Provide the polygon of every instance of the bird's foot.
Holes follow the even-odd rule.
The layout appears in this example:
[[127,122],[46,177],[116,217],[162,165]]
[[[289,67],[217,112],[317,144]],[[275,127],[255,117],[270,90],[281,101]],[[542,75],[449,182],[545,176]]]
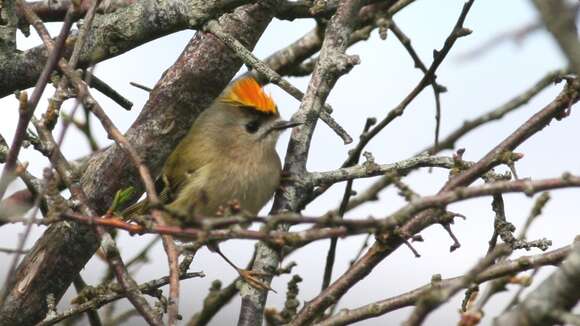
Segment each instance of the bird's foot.
[[277,292],[269,286],[270,285],[258,278],[260,277],[271,276],[271,274],[263,272],[249,270],[243,269],[237,269],[240,276],[246,283],[255,288],[259,290],[265,290],[272,291],[277,294]]

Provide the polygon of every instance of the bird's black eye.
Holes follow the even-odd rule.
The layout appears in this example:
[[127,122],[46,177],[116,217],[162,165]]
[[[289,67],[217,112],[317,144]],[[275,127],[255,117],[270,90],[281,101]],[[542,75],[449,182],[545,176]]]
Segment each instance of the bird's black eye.
[[259,121],[255,120],[253,120],[249,122],[245,125],[245,128],[248,133],[254,133],[259,129],[260,125]]

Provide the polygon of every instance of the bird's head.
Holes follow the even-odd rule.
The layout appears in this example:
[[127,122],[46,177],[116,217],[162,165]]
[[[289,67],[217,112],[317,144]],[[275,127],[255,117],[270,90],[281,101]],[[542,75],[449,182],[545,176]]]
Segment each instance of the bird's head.
[[282,131],[300,125],[301,123],[281,119],[276,105],[272,98],[267,94],[253,77],[243,77],[230,84],[210,109],[206,110],[207,114],[202,120],[203,127],[212,130],[206,130],[227,143],[222,145],[229,147],[245,148],[257,146],[266,150],[274,150],[275,145]]

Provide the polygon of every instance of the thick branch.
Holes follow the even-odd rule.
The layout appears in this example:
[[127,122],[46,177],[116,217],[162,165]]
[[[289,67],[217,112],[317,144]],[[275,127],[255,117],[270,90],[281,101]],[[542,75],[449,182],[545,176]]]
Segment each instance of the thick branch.
[[[366,1],[348,0],[341,1],[339,7],[327,26],[320,56],[299,110],[293,117],[293,121],[304,121],[303,125],[294,129],[288,148],[284,169],[285,173],[300,177],[305,171],[310,142],[317,122],[327,97],[338,78],[352,68],[354,64],[358,63],[358,57],[345,56],[345,51],[348,45],[348,41],[355,25],[359,10],[364,5]],[[264,306],[267,298],[267,292],[258,290],[244,283],[240,291],[242,298],[242,303],[238,325],[245,326],[262,324]],[[302,207],[301,198],[304,190],[297,184],[285,185],[283,193],[277,193],[274,200],[272,211],[277,212],[285,210],[298,211]],[[258,243],[255,264],[253,270],[263,273],[272,273],[278,265],[280,258],[278,253],[264,243]],[[271,282],[271,276],[266,279],[267,284]]]
[[571,252],[561,266],[546,279],[519,304],[513,309],[505,313],[497,319],[494,325],[500,326],[515,325],[551,325],[558,322],[551,313],[558,310],[568,311],[574,307],[580,298],[580,241],[577,241],[572,248]]
[[547,1],[539,0],[531,0],[538,10],[547,29],[553,36],[570,64],[572,69],[576,74],[580,74],[580,42],[578,39],[578,33],[575,19],[576,17],[576,11],[563,0],[551,0]]
[[[125,136],[155,175],[159,171],[165,159],[177,143],[185,134],[198,114],[211,104],[234,75],[241,65],[235,54],[213,36],[203,33],[197,33],[175,64],[163,76],[156,86],[140,115]],[[92,256],[98,245],[97,238],[91,227],[75,223],[60,223],[50,227],[36,244],[19,268],[18,282],[25,278],[30,285],[24,292],[12,291],[5,304],[0,308],[0,319],[10,324],[31,324],[41,319],[46,310],[45,297],[51,292],[59,299],[71,283],[72,279]],[[91,158],[82,178],[83,186],[91,205],[102,214],[108,208],[116,192],[129,186],[140,184],[137,170],[132,165],[125,151],[115,144]],[[272,17],[273,7],[278,1],[270,0],[237,9],[233,14],[224,16],[220,22],[225,29],[248,47],[252,48]]]
[[[248,1],[240,0],[233,1],[217,0],[160,1],[150,0],[136,1],[133,5],[119,9],[115,12],[95,17],[92,30],[87,37],[86,45],[80,56],[78,67],[85,67],[119,55],[147,42],[171,33],[190,28],[200,28],[207,20],[218,17],[222,13]],[[46,46],[39,46],[10,57],[0,57],[0,98],[8,95],[16,90],[28,88],[37,80],[47,58]],[[71,36],[66,43],[70,45],[65,50],[65,58],[70,55],[75,36]]]

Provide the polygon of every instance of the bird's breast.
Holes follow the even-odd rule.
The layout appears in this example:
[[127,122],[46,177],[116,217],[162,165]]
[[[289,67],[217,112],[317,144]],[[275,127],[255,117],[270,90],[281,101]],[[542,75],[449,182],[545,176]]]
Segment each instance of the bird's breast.
[[239,201],[241,208],[246,211],[253,214],[257,214],[261,208],[265,205],[272,196],[279,184],[280,180],[280,165],[278,157],[274,159],[230,162],[230,166],[226,169],[228,173],[216,172],[216,178],[220,179],[220,189],[214,190],[229,201]]
[[236,159],[225,158],[218,160],[213,160],[186,177],[187,180],[179,191],[176,199],[170,206],[174,209],[187,213],[192,211],[201,216],[215,216],[219,209],[234,201],[239,203],[242,210],[252,214],[257,214],[273,195],[280,182],[280,163],[277,153],[275,157],[253,159],[248,156]]

